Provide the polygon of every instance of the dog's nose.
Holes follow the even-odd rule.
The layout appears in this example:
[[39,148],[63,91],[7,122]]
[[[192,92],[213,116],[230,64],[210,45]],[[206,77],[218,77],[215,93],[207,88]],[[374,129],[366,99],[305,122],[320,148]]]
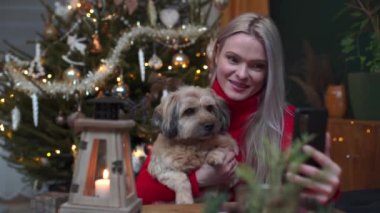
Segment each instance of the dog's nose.
[[209,132],[213,130],[214,126],[214,124],[212,123],[205,123],[203,126],[205,130]]

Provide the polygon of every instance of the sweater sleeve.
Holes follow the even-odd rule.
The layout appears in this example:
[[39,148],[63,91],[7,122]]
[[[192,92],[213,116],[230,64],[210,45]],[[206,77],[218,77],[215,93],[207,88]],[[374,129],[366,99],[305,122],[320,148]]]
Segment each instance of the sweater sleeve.
[[[151,204],[157,202],[175,202],[175,192],[166,186],[161,183],[151,175],[148,171],[148,167],[150,160],[150,154],[145,161],[139,173],[136,178],[136,184],[137,196],[142,199],[143,204]],[[195,170],[188,175],[191,185],[192,189],[193,197],[199,197],[201,194],[195,174]]]
[[294,125],[294,117],[295,107],[291,105],[288,105],[284,111],[284,120],[283,135],[281,145],[282,150],[286,150],[287,149],[291,146],[292,142],[293,133]]

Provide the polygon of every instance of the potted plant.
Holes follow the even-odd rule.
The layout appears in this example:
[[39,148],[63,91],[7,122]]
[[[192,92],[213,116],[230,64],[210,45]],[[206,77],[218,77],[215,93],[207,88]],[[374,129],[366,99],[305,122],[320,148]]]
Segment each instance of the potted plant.
[[345,54],[345,59],[351,69],[354,64],[360,66],[359,72],[351,72],[348,76],[348,84],[350,101],[354,116],[356,119],[367,120],[380,120],[380,49],[380,0],[348,0],[345,4],[344,8],[342,12],[349,15],[353,21],[348,32],[345,35],[341,41],[342,52]]

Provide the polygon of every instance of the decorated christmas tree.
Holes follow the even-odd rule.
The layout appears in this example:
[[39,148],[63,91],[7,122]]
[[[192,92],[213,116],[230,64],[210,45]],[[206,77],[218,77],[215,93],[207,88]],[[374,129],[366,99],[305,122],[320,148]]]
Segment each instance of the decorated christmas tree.
[[76,118],[92,116],[93,106],[87,101],[102,96],[117,98],[121,104],[117,119],[134,119],[137,124],[131,135],[133,144],[152,142],[157,133],[150,123],[151,113],[163,95],[183,84],[188,84],[205,86],[208,82],[208,73],[206,47],[216,30],[219,11],[223,9],[229,1],[193,0],[70,0],[52,2],[40,1],[47,8],[43,18],[46,27],[35,42],[35,54],[31,56],[12,46],[2,60],[0,74],[0,133],[5,142],[2,146],[10,155],[2,156],[34,183],[61,183],[67,186],[71,179],[73,161],[79,136],[72,130]]

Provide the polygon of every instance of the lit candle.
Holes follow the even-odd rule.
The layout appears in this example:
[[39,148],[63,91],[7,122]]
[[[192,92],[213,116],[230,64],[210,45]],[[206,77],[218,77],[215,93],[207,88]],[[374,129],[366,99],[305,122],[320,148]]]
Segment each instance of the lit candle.
[[95,181],[95,195],[101,198],[104,198],[109,196],[110,194],[110,186],[109,173],[107,169],[104,169],[103,174],[103,178]]

